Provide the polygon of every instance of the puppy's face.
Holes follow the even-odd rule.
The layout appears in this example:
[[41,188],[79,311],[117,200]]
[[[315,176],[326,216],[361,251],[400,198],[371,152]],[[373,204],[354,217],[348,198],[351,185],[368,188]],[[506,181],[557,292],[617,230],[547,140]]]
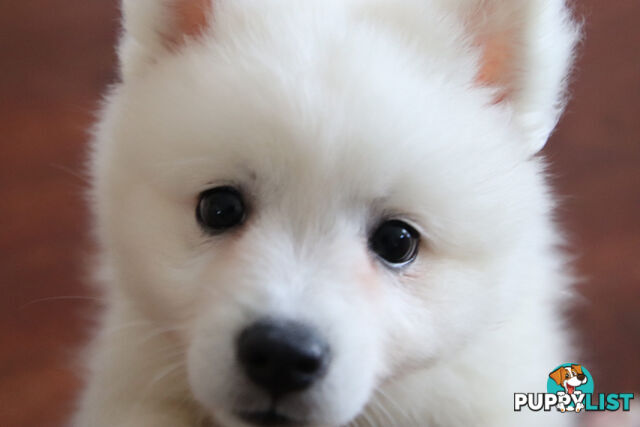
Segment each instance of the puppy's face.
[[173,339],[181,346],[192,393],[204,407],[228,424],[286,422],[335,425],[354,419],[383,383],[459,350],[481,330],[500,320],[514,306],[517,290],[505,288],[523,250],[522,242],[540,229],[539,214],[548,208],[538,168],[511,122],[509,109],[493,102],[493,92],[474,85],[473,61],[465,56],[427,65],[411,46],[387,34],[388,27],[372,33],[363,18],[350,18],[341,6],[309,12],[278,11],[280,18],[227,5],[220,14],[215,37],[190,43],[127,78],[113,94],[100,129],[95,166],[99,230],[110,257],[110,265],[126,296],[147,318],[175,332]]
[[583,374],[581,365],[572,365],[568,367],[560,367],[549,375],[558,385],[560,385],[571,394],[574,394],[575,388],[587,383],[588,378]]

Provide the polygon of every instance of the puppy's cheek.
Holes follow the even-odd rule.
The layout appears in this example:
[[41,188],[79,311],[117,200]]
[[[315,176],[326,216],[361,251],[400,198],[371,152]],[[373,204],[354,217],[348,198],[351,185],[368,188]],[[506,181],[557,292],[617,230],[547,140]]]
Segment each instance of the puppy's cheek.
[[334,356],[330,370],[329,375],[317,390],[313,391],[318,411],[323,425],[344,425],[359,414],[371,398],[385,370],[384,351],[381,347],[380,329],[374,316],[369,317],[356,317],[336,326],[342,329],[334,334],[333,339]]
[[421,367],[429,365],[435,358],[444,357],[454,349],[461,349],[478,334],[494,326],[504,305],[501,298],[500,289],[496,285],[497,276],[490,270],[479,268],[474,264],[467,261],[428,255],[408,271],[410,275],[404,275],[401,286],[404,296],[404,305],[395,322],[394,335],[397,347],[403,350],[396,350],[396,357],[402,357],[402,353],[412,356],[407,362],[410,367]]
[[[406,337],[410,336],[410,331],[416,327],[412,320],[413,316],[407,314],[412,311],[408,303],[409,299],[405,293],[404,289],[410,282],[402,272],[389,271],[386,267],[374,260],[368,260],[358,264],[357,273],[355,279],[356,285],[361,294],[363,302],[367,307],[370,318],[366,325],[368,329],[375,328],[377,333],[371,339],[376,342],[371,351],[375,352],[376,365],[375,372],[376,381],[382,381],[389,376],[393,376],[396,364],[402,364],[403,354],[396,352],[397,346],[394,339],[394,335],[398,334]],[[407,331],[404,335],[401,331]]]
[[382,273],[376,265],[374,261],[369,259],[365,259],[357,262],[355,269],[356,273],[354,279],[354,281],[365,298],[371,303],[378,304],[381,297],[383,284],[380,276]]
[[428,256],[417,259],[405,269],[382,276],[383,285],[381,289],[381,315],[384,319],[381,326],[387,335],[384,344],[385,365],[388,369],[384,381],[397,378],[429,364],[439,353],[447,341],[453,338],[456,333],[450,325],[452,314],[459,304],[455,299],[448,297],[447,278],[438,273],[437,261]]
[[187,351],[187,369],[189,384],[197,400],[205,407],[212,411],[219,409],[228,409],[231,405],[230,401],[234,396],[237,386],[243,385],[238,381],[243,378],[236,373],[235,364],[234,325],[243,323],[242,315],[239,311],[230,309],[224,304],[216,304],[209,312],[203,313],[196,323]]

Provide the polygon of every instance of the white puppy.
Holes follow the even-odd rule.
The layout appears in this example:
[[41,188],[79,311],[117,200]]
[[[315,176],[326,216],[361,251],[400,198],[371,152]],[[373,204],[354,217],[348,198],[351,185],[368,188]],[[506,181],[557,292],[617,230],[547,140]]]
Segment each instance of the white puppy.
[[74,421],[76,426],[174,427],[203,425],[386,426],[565,426],[569,418],[560,414],[513,412],[513,392],[543,392],[548,369],[570,359],[559,311],[569,286],[552,216],[553,203],[544,175],[544,162],[538,156],[562,110],[567,75],[578,30],[562,0],[125,0],[121,48],[122,81],[113,88],[96,131],[92,160],[94,209],[100,253],[99,275],[108,304],[91,352],[90,377]]

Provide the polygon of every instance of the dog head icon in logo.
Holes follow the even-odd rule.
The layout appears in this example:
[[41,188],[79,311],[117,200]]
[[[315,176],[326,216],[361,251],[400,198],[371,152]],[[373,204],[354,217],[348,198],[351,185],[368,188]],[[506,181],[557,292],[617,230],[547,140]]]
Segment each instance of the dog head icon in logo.
[[573,394],[576,388],[588,382],[588,379],[582,370],[582,366],[580,365],[573,364],[569,366],[562,366],[549,374],[549,377],[554,380],[556,384],[562,386],[567,394]]
[[[549,374],[547,385],[547,392],[556,394],[560,396],[567,395],[592,394],[594,389],[593,380],[588,370],[581,365],[573,363],[569,363],[559,366]],[[572,403],[568,404],[560,403],[556,406],[561,412],[570,411],[580,412],[584,408],[584,404],[581,402],[576,404]]]

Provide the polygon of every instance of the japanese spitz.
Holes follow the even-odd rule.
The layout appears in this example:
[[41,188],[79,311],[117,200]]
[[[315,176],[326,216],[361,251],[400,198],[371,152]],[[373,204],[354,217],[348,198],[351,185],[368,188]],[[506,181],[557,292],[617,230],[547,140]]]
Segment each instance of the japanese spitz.
[[235,426],[510,426],[567,425],[568,415],[513,412],[513,392],[543,392],[549,370],[571,359],[560,313],[570,286],[552,217],[553,204],[539,152],[562,111],[567,76],[578,31],[563,0],[124,0],[124,29],[120,48],[121,80],[111,92],[96,130],[92,156],[93,202],[100,253],[99,277],[108,303],[91,351],[89,380],[74,422],[76,426],[174,427],[204,425]]

